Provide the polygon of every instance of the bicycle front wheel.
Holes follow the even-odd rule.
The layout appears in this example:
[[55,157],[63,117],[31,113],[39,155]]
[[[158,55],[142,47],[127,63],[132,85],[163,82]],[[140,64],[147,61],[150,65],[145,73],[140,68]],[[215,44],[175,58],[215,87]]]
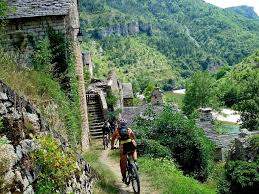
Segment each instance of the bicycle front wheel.
[[140,181],[138,171],[136,166],[133,162],[132,167],[132,178],[131,176],[132,185],[134,192],[134,194],[139,194],[140,192]]

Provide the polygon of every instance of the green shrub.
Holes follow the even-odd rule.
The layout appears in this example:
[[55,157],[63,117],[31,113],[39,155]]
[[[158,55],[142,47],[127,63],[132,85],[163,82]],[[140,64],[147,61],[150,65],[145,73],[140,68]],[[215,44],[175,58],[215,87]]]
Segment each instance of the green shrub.
[[223,177],[222,178],[218,187],[219,188],[219,192],[223,194],[231,194],[252,193],[257,193],[259,189],[259,137],[257,134],[256,136],[249,138],[248,141],[250,144],[251,148],[250,152],[251,156],[253,156],[252,160],[248,161],[238,160],[234,160],[228,159],[228,160],[225,166],[225,172]]
[[190,120],[183,115],[179,113],[174,112],[171,108],[167,107],[157,116],[153,116],[153,120],[146,122],[139,122],[136,128],[140,128],[142,130],[146,133],[145,137],[151,139],[158,141],[162,145],[171,150],[171,154],[175,161],[179,166],[182,171],[186,174],[192,175],[197,179],[202,181],[206,180],[209,174],[211,165],[213,158],[213,147],[212,142],[208,140],[203,131],[195,125],[195,121]]
[[8,6],[8,1],[6,0],[1,0],[0,3],[0,16],[3,16],[7,14],[8,12],[9,10],[10,12],[10,8]]
[[32,157],[35,162],[35,165],[40,168],[40,172],[38,180],[37,185],[36,193],[40,194],[47,193],[56,193],[57,189],[64,189],[65,184],[68,179],[75,173],[77,173],[76,158],[73,152],[69,149],[66,153],[62,151],[57,141],[49,135],[47,136],[43,136],[37,139],[40,146],[40,148],[35,150],[32,154]]
[[116,104],[118,100],[118,98],[116,94],[113,94],[110,90],[110,93],[109,91],[106,98],[107,104],[107,105],[112,111],[113,109]]
[[249,139],[250,145],[252,149],[253,153],[254,151],[255,158],[258,162],[259,160],[259,135],[256,135],[254,136]]
[[228,161],[225,167],[225,176],[222,180],[219,185],[219,192],[221,193],[228,194],[232,194],[253,193],[257,193],[259,189],[259,162],[249,162],[237,160],[237,161]]
[[[0,67],[1,69],[0,74],[1,80],[2,80],[18,93],[27,97],[27,98],[32,100],[35,105],[40,109],[44,115],[48,120],[52,127],[57,127],[55,126],[58,121],[61,123],[61,127],[55,129],[57,130],[67,137],[70,143],[75,146],[81,141],[81,121],[79,104],[78,87],[78,82],[76,78],[74,63],[69,63],[68,75],[71,81],[71,90],[69,93],[65,93],[62,89],[58,81],[54,79],[52,75],[41,71],[37,71],[33,69],[24,68],[19,65],[16,61],[16,56],[12,54],[8,53],[4,51],[0,48]],[[56,109],[49,114],[47,108],[45,108],[49,106],[56,106]],[[51,116],[55,114],[55,118]]]
[[33,56],[33,63],[34,67],[36,70],[44,72],[49,74],[50,72],[50,75],[52,71],[53,71],[51,63],[52,59],[51,49],[50,47],[50,43],[48,37],[43,38],[45,39],[39,41],[37,44],[36,49]]
[[148,156],[154,158],[171,158],[171,154],[169,149],[167,147],[163,146],[158,142],[154,140],[145,139],[141,139],[137,141],[138,145],[138,154]]

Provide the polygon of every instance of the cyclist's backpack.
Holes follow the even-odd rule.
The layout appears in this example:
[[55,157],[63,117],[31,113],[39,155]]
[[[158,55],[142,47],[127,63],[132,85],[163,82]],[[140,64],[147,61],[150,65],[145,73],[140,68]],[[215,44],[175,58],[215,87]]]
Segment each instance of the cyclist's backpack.
[[128,127],[126,126],[124,126],[119,129],[119,134],[121,138],[119,139],[122,140],[126,140],[130,138],[128,132]]

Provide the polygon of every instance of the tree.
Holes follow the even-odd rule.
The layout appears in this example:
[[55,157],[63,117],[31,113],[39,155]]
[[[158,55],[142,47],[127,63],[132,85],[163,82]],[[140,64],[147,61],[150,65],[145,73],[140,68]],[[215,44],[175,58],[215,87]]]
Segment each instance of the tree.
[[145,88],[144,93],[146,101],[149,102],[151,101],[151,97],[152,93],[153,92],[155,88],[154,84],[150,83],[149,83],[147,87]]
[[[148,146],[150,145],[144,144],[147,146],[145,151],[141,148],[145,153],[154,156],[168,155],[166,150],[170,149],[170,154],[175,161],[179,166],[179,167],[184,173],[192,176],[201,181],[205,181],[209,174],[210,168],[210,164],[212,161],[212,156],[213,146],[211,142],[205,135],[202,129],[198,128],[193,120],[187,118],[181,113],[177,113],[171,107],[166,107],[161,113],[157,114],[149,110],[145,113],[145,117],[150,119],[137,118],[136,123],[136,129],[138,129],[138,134],[142,137],[141,139],[145,141],[146,139],[158,141],[164,148],[158,145]],[[157,151],[161,148],[161,152]]]
[[241,88],[240,96],[240,101],[236,106],[239,111],[241,111],[241,113],[242,127],[251,130],[258,130],[259,128],[259,72],[258,70],[254,70],[249,73],[249,76],[246,77],[246,82],[245,86]]
[[0,0],[0,16],[3,16],[7,14],[8,10],[9,10],[8,5],[6,0]]
[[213,94],[213,86],[214,80],[211,75],[207,72],[198,72],[193,74],[191,78],[187,81],[186,88],[186,94],[183,101],[184,103],[183,110],[185,114],[190,115],[198,108],[201,107],[205,107],[212,104],[211,103],[211,102]]

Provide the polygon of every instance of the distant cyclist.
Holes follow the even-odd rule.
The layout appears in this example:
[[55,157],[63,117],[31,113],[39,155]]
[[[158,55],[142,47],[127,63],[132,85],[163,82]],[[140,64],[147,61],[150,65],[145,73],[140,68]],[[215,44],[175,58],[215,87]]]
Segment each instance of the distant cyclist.
[[109,122],[107,121],[105,121],[102,128],[103,134],[104,135],[106,135],[110,133],[111,131],[111,126]]
[[114,149],[114,143],[116,139],[118,139],[120,143],[120,165],[122,177],[123,177],[122,180],[124,183],[126,180],[126,173],[127,157],[127,153],[131,153],[132,156],[135,164],[136,164],[137,167],[137,153],[136,149],[137,145],[136,142],[136,138],[133,132],[130,128],[127,127],[127,121],[123,119],[122,118],[119,122],[119,126],[115,131],[112,136],[111,147],[111,149]]

